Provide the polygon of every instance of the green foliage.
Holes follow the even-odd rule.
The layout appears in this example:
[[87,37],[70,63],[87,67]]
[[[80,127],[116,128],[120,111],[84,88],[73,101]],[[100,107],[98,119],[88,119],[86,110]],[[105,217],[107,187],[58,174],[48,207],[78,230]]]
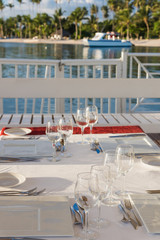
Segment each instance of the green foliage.
[[[72,11],[70,15],[64,18],[64,12],[61,8],[54,10],[52,17],[46,13],[38,13],[38,7],[34,9],[36,17],[33,18],[29,15],[18,15],[15,17],[10,17],[4,16],[4,20],[2,14],[5,7],[10,8],[10,12],[18,2],[21,7],[25,0],[17,0],[13,3],[4,4],[5,0],[0,0],[0,37],[6,36],[7,37],[17,37],[30,38],[37,36],[40,38],[47,38],[59,31],[61,31],[61,37],[64,29],[70,34],[72,38],[79,39],[86,37],[93,37],[96,31],[101,31],[105,32],[110,31],[116,31],[120,33],[122,37],[127,38],[131,37],[134,38],[150,38],[148,37],[160,38],[160,0],[107,0],[101,8],[94,4],[90,5],[89,13],[85,7],[78,7]],[[41,5],[42,0],[28,0],[31,3],[36,7]],[[103,18],[99,20],[98,16],[101,11]],[[70,0],[68,0],[69,4]]]

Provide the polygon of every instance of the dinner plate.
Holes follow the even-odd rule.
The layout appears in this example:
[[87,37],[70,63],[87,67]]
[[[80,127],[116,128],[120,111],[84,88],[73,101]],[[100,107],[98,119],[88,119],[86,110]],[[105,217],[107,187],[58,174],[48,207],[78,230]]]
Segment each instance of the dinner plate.
[[160,167],[160,155],[156,156],[143,156],[142,158],[142,162],[148,165],[155,166],[156,166]]
[[8,128],[10,129],[6,129],[4,132],[5,134],[10,135],[23,136],[28,134],[31,133],[31,129],[27,128]]
[[12,197],[6,197],[0,198],[0,237],[32,237],[30,238],[37,237],[68,237],[74,236],[73,226],[72,221],[69,202],[68,197],[62,196],[27,196],[19,197],[16,196]]
[[26,178],[22,175],[17,173],[7,172],[3,172],[5,173],[0,173],[0,187],[14,187],[19,185],[25,182]]
[[138,214],[142,221],[148,233],[157,234],[159,234],[160,232],[160,213],[159,215],[160,203],[159,194],[154,195],[146,194],[135,194],[131,195],[130,196],[130,197],[133,203],[133,205]]

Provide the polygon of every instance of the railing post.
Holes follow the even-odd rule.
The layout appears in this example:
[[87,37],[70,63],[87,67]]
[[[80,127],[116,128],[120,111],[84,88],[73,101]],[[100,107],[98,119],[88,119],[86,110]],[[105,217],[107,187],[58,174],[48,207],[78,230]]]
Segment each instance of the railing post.
[[[119,77],[123,78],[127,78],[127,73],[128,57],[128,52],[122,50],[121,55],[121,76]],[[125,113],[126,111],[126,100],[125,98],[121,99],[123,98],[118,98],[116,102],[116,112],[119,113]]]
[[[55,99],[55,113],[64,113],[65,109],[65,99],[63,98],[64,99],[60,98],[56,98],[58,99]],[[64,65],[61,61],[61,59],[57,65],[56,63],[55,70],[55,78],[59,79],[64,78]]]

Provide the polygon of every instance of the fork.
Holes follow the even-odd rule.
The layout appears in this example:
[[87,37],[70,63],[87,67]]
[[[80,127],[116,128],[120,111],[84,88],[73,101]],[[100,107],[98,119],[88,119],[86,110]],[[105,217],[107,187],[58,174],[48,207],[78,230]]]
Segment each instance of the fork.
[[45,191],[46,189],[45,188],[39,191],[35,191],[28,194],[28,196],[35,196],[39,195]]
[[133,209],[132,205],[129,199],[125,199],[124,202],[126,208],[132,212],[139,226],[143,226],[142,225],[140,221],[134,212]]
[[36,191],[37,187],[27,190],[6,190],[0,191],[0,195],[28,195],[32,194]]

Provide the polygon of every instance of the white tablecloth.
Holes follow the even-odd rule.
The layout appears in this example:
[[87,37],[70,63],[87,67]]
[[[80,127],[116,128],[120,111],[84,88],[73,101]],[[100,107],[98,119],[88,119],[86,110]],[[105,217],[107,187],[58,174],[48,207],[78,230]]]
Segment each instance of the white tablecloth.
[[[104,153],[97,154],[95,151],[91,151],[89,145],[85,145],[77,144],[76,142],[79,138],[79,136],[73,136],[70,144],[69,145],[69,149],[72,154],[72,158],[62,158],[62,160],[58,162],[49,162],[47,156],[45,161],[41,162],[24,162],[19,163],[17,162],[8,164],[0,163],[0,168],[10,166],[10,171],[23,174],[26,178],[26,180],[22,185],[16,188],[27,189],[37,186],[39,188],[46,188],[46,192],[43,194],[58,195],[68,195],[73,201],[74,195],[74,188],[77,175],[79,172],[90,171],[91,164],[103,163],[104,159]],[[138,230],[134,230],[131,224],[126,224],[121,222],[122,216],[118,208],[114,206],[114,208],[103,206],[102,215],[109,220],[109,224],[104,228],[97,231],[98,235],[97,239],[124,240],[137,240],[160,239],[160,235],[148,234],[144,226],[138,228]],[[126,178],[126,187],[128,191],[143,193],[147,189],[159,189],[160,177],[160,167],[149,166],[141,162],[141,160],[136,160],[132,169],[128,174]],[[53,152],[49,145],[51,144],[46,138],[35,140],[37,147],[40,146],[40,152],[49,155]],[[2,143],[0,148],[2,151],[4,141],[5,144],[20,143],[24,144],[26,140],[5,140],[0,142]],[[116,180],[114,185],[115,189],[121,189],[122,177]],[[90,217],[96,217],[97,213],[97,209],[96,208],[90,211]],[[80,226],[75,226],[75,233],[81,230]],[[33,140],[27,140],[30,142],[35,141]]]

